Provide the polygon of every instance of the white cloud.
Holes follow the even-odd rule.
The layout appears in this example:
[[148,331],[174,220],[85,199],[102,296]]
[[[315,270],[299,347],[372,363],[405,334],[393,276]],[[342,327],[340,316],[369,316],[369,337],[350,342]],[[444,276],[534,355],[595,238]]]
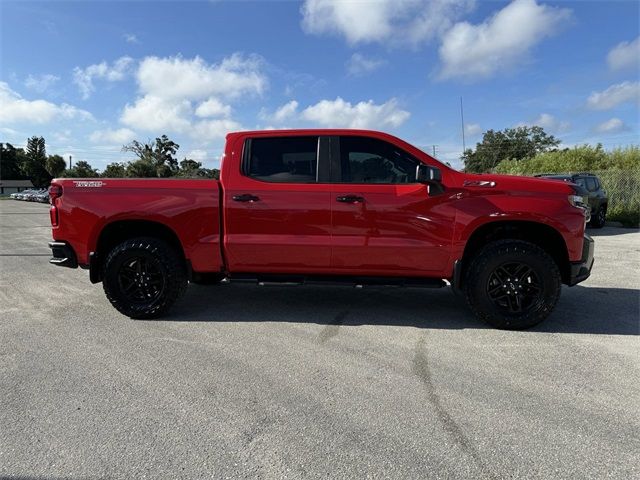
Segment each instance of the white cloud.
[[355,105],[338,97],[334,100],[322,100],[315,104],[311,105],[300,111],[299,104],[296,100],[292,100],[281,106],[272,115],[264,111],[259,115],[262,119],[273,123],[279,126],[269,125],[262,128],[267,129],[283,128],[283,122],[291,126],[286,128],[295,128],[311,124],[331,128],[359,128],[366,129],[375,128],[396,127],[405,122],[409,118],[410,113],[400,108],[395,97],[382,104],[376,104],[372,100],[359,102]]
[[123,80],[129,72],[134,61],[131,57],[123,56],[118,59],[110,65],[105,61],[98,64],[93,64],[85,68],[75,67],[73,80],[78,86],[83,99],[87,99],[95,90],[93,83],[93,79],[103,79],[112,82]]
[[364,129],[373,128],[397,127],[405,122],[409,118],[410,113],[399,108],[396,99],[392,99],[382,104],[375,104],[372,100],[360,102],[354,105],[338,97],[334,100],[323,100],[304,109],[301,113],[301,118],[325,127],[333,127],[360,128]]
[[531,125],[539,126],[551,133],[558,133],[567,131],[571,127],[570,123],[565,121],[561,121],[552,115],[547,113],[542,113],[539,117],[532,122]]
[[173,99],[167,99],[153,95],[147,95],[137,99],[133,105],[127,104],[124,109],[120,120],[123,124],[132,128],[155,132],[159,135],[163,133],[171,131],[178,132],[186,132],[190,127],[190,118],[192,109],[191,102],[187,100]]
[[204,141],[210,141],[224,138],[226,134],[232,131],[238,131],[243,129],[242,124],[230,119],[218,119],[214,120],[208,120],[195,123],[191,128],[190,134],[193,138],[200,139]]
[[459,22],[444,34],[439,52],[442,63],[440,78],[462,77],[469,79],[489,77],[498,72],[516,66],[526,60],[531,49],[545,38],[555,34],[563,24],[570,19],[571,13],[569,9],[556,8],[538,4],[535,0],[515,0],[479,25],[473,25],[467,22]]
[[626,81],[621,83],[613,85],[601,92],[594,92],[588,97],[587,104],[590,108],[598,110],[608,110],[620,104],[630,102],[640,102],[640,82],[634,82]]
[[359,53],[354,53],[346,64],[347,72],[352,76],[360,76],[374,71],[380,68],[386,63],[384,60],[369,58]]
[[13,125],[21,123],[36,124],[45,124],[54,121],[73,119],[89,120],[93,119],[92,115],[86,111],[65,103],[61,104],[56,104],[42,99],[34,100],[27,100],[14,91],[4,82],[0,82],[0,124],[7,125]]
[[68,143],[71,139],[72,133],[70,129],[66,129],[61,131],[53,132],[54,139],[56,143]]
[[266,117],[275,122],[280,123],[289,119],[297,115],[297,110],[299,105],[296,100],[292,100],[277,109],[273,115]]
[[199,117],[227,117],[231,115],[231,108],[229,105],[225,105],[216,98],[211,98],[201,103],[196,109],[195,114]]
[[344,36],[350,44],[378,42],[385,43],[418,43],[440,35],[461,15],[471,10],[475,4],[475,0],[386,0],[364,1],[324,0],[306,0],[301,8],[303,29],[310,34],[335,34]]
[[640,36],[635,39],[635,40],[627,42],[622,42],[615,46],[607,55],[607,62],[611,70],[621,70],[634,67],[637,68],[640,62]]
[[126,33],[123,35],[123,39],[128,43],[134,44],[138,44],[140,43],[136,35],[131,33]]
[[627,130],[628,128],[623,121],[618,118],[612,118],[600,124],[595,127],[595,131],[599,133],[615,133]]
[[186,154],[186,158],[194,160],[200,162],[202,162],[207,159],[208,155],[206,150],[199,149],[195,149],[190,151]]
[[42,93],[46,91],[56,82],[61,79],[59,77],[51,74],[46,74],[35,76],[30,74],[25,81],[25,86],[30,89],[39,93]]
[[211,96],[229,98],[235,98],[247,94],[261,94],[267,86],[267,80],[261,71],[262,61],[258,56],[244,57],[239,54],[234,54],[218,64],[209,65],[201,58],[197,56],[192,59],[185,59],[179,56],[166,58],[148,57],[141,62],[136,76],[140,90],[144,93],[169,98],[175,98],[195,100],[207,98]]
[[89,140],[94,143],[102,143],[125,144],[129,142],[135,138],[135,132],[127,128],[122,128],[118,129],[113,129],[97,130],[90,134]]
[[476,123],[465,124],[465,133],[471,136],[481,134],[482,130],[480,125]]
[[[261,95],[267,85],[267,78],[263,72],[263,60],[257,56],[243,56],[239,54],[234,54],[217,64],[209,64],[201,58],[186,59],[180,56],[163,58],[155,57],[148,57],[142,60],[136,73],[136,78],[141,96],[132,104],[126,104],[120,119],[121,123],[133,129],[153,132],[158,135],[164,133],[183,133],[208,141],[215,138],[222,138],[228,131],[241,129],[241,124],[230,118],[232,111],[230,103],[250,95]],[[215,118],[210,120],[198,120],[203,118]]]

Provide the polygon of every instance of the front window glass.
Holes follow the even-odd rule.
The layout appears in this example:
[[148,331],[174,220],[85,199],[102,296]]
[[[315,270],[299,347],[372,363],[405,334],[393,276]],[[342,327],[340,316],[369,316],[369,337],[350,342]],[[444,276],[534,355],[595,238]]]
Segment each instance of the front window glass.
[[381,140],[365,137],[345,136],[340,138],[340,146],[342,177],[342,183],[368,183],[391,184],[416,183],[416,172],[419,162],[409,154],[391,144]]

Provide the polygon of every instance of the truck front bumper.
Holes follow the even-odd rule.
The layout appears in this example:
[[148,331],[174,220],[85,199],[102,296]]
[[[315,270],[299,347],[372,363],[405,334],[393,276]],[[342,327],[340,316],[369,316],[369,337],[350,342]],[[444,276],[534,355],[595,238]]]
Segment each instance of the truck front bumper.
[[570,267],[570,275],[568,285],[573,286],[585,280],[590,276],[592,267],[594,262],[594,241],[590,236],[585,234],[583,243],[582,256],[580,262],[571,262]]
[[77,257],[72,247],[66,242],[54,241],[49,243],[49,247],[52,251],[52,257],[49,262],[52,264],[59,266],[63,266],[71,268],[77,268],[78,266]]

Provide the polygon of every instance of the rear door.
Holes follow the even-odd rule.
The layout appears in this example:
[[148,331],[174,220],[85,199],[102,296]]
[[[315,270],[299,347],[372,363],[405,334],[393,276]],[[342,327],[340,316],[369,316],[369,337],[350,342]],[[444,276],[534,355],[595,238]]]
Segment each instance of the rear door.
[[329,138],[310,135],[268,136],[240,138],[230,154],[237,157],[223,160],[229,168],[223,167],[225,252],[228,266],[232,272],[305,273],[324,273],[330,266],[331,188],[328,182],[328,163],[325,145]]
[[361,136],[342,136],[332,138],[334,160],[332,165],[334,188],[332,192],[332,266],[335,271],[347,274],[393,276],[440,275],[445,269],[449,258],[453,225],[451,211],[442,206],[444,196],[430,196],[426,185],[415,181],[419,160],[391,143],[379,139]]

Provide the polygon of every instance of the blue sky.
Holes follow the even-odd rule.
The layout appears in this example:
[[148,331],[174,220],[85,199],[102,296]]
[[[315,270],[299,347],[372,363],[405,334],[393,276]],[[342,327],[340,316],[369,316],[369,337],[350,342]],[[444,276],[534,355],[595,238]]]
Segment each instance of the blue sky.
[[607,148],[639,143],[640,66],[639,3],[635,1],[533,1],[422,0],[188,1],[81,1],[1,1],[0,141],[23,145],[30,135],[43,135],[50,152],[85,160],[101,170],[109,162],[132,159],[119,151],[124,142],[167,134],[181,145],[179,155],[199,159],[208,167],[217,166],[227,130],[296,127],[340,127],[371,128],[391,132],[430,152],[435,143],[438,157],[457,166],[462,147],[459,101],[463,96],[467,146],[473,146],[485,130],[537,123],[568,145],[602,142]]

